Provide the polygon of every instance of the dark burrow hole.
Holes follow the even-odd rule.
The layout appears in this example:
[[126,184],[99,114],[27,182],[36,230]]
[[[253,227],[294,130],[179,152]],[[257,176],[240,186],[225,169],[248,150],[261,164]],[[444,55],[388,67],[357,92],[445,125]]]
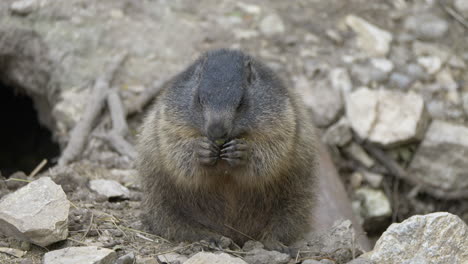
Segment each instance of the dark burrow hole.
[[52,140],[52,135],[50,131],[39,123],[38,116],[31,98],[27,96],[17,92],[13,88],[0,83],[0,172],[4,177],[8,177],[13,173],[17,171],[22,171],[28,175],[43,159],[47,159],[48,163],[43,169],[52,166],[55,162],[60,153],[59,145]]

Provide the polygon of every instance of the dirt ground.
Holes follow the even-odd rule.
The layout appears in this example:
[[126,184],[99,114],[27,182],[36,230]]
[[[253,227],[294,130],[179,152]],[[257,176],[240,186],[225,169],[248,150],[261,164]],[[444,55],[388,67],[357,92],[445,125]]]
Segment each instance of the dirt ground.
[[[216,1],[212,0],[192,1],[103,1],[98,3],[82,0],[73,0],[70,5],[77,9],[77,14],[84,10],[91,12],[86,23],[95,19],[99,22],[106,19],[99,16],[99,12],[107,13],[120,10],[129,22],[127,28],[121,28],[121,36],[115,28],[111,37],[98,40],[105,50],[112,48],[112,37],[126,39],[115,43],[116,48],[151,49],[151,43],[140,43],[150,40],[154,41],[156,59],[148,58],[148,70],[142,62],[148,54],[138,54],[139,61],[130,60],[115,81],[119,87],[147,85],[153,81],[176,73],[205,50],[216,48],[240,48],[265,60],[268,65],[278,72],[288,85],[293,85],[297,76],[320,76],[322,68],[343,67],[343,56],[354,55],[355,48],[350,40],[355,36],[344,24],[343,19],[347,14],[354,14],[396,35],[403,32],[403,19],[431,1],[386,1],[347,0],[247,1]],[[22,259],[0,254],[0,263],[41,263],[43,254],[48,251],[71,246],[94,245],[114,249],[120,256],[134,251],[139,263],[153,263],[150,259],[162,254],[174,251],[175,246],[183,253],[195,252],[204,247],[198,244],[176,245],[156,236],[144,232],[139,219],[141,194],[136,173],[132,170],[133,162],[129,159],[115,154],[107,145],[93,138],[88,144],[82,159],[66,169],[54,168],[44,171],[41,176],[51,176],[56,183],[61,184],[72,204],[69,217],[70,238],[46,248],[20,242],[0,236],[0,247],[12,247],[28,251]],[[386,173],[382,189],[392,202],[393,216],[371,234],[377,238],[391,222],[399,222],[412,215],[440,211],[449,211],[468,221],[468,202],[464,200],[444,200],[435,198],[427,194],[412,195],[414,187]],[[454,53],[467,55],[468,31],[440,7],[450,1],[440,1],[427,11],[443,17],[451,24],[447,35],[433,42],[451,47]],[[86,185],[90,179],[117,179],[132,191],[129,200],[108,200],[91,191]],[[32,27],[45,32],[53,31],[37,21],[48,20],[48,26],[54,23],[68,23],[73,14],[61,14],[64,22],[57,22],[53,12],[64,11],[66,6],[49,13],[42,11],[42,17],[22,17],[24,27]],[[356,168],[355,162],[342,155],[338,148],[332,146],[331,150],[351,197],[353,193],[349,176]],[[279,15],[286,29],[282,35],[265,36],[259,28],[261,18],[274,13]],[[142,113],[129,120],[131,129],[130,142],[134,142]],[[89,69],[76,70],[83,79],[93,78],[92,72],[99,68],[97,64]],[[158,25],[158,30],[147,32],[133,32],[139,23],[146,29],[148,24]],[[4,188],[3,195],[20,187],[26,183],[16,182]],[[12,0],[0,3],[0,14],[9,14],[8,7]],[[95,55],[91,50],[75,48],[83,53],[84,60]],[[404,3],[409,7],[401,10],[394,7],[400,2]],[[404,147],[414,152],[419,143]],[[134,39],[137,34],[149,34],[146,38]],[[338,33],[338,38],[330,37],[330,29]],[[250,9],[245,5],[252,5],[260,9]],[[163,46],[171,46],[166,50],[159,50]],[[143,74],[146,79],[138,79]],[[467,117],[460,121],[466,123]]]

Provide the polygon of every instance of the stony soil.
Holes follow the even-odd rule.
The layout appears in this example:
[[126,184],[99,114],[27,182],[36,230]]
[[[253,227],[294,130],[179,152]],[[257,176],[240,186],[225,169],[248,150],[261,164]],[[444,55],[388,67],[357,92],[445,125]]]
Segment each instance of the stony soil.
[[[59,96],[50,96],[53,104],[63,104],[54,111],[55,125],[48,124],[62,145],[68,140],[68,131],[78,120],[85,105],[90,85],[101,71],[110,55],[125,49],[131,54],[115,80],[127,105],[146,87],[156,80],[164,79],[178,72],[203,51],[215,48],[240,48],[260,58],[280,74],[286,83],[305,93],[306,101],[318,93],[326,99],[329,94],[326,88],[331,87],[329,73],[340,67],[349,72],[353,92],[360,86],[403,92],[413,91],[423,97],[429,118],[448,121],[459,126],[468,126],[468,26],[461,24],[468,19],[468,14],[454,8],[452,1],[413,0],[385,1],[348,0],[248,1],[209,0],[193,1],[97,1],[75,0],[60,4],[37,0],[38,7],[26,15],[15,14],[11,9],[12,0],[5,0],[0,2],[0,28],[17,27],[36,30],[43,37],[53,62],[60,66],[51,74],[56,82]],[[92,137],[89,141],[81,160],[64,169],[57,168],[41,173],[62,186],[72,204],[69,219],[69,239],[44,248],[0,236],[0,247],[9,247],[27,251],[21,259],[0,253],[0,263],[41,263],[43,254],[48,251],[70,246],[93,245],[116,250],[119,256],[132,252],[136,255],[137,263],[156,263],[154,257],[179,246],[180,252],[186,254],[210,248],[210,245],[174,245],[161,238],[143,232],[138,216],[141,196],[136,175],[129,158],[118,155],[101,140]],[[350,140],[359,146],[363,141],[353,131],[351,137],[339,143],[333,142],[329,144],[338,168],[358,211],[365,207],[358,190],[369,186],[380,195],[379,202],[388,203],[390,211],[373,218],[363,214],[364,227],[376,239],[393,222],[399,222],[413,215],[441,211],[451,212],[468,222],[468,197],[450,199],[419,191],[420,187],[400,179],[370,155],[371,167],[349,148]],[[384,56],[377,56],[359,48],[356,42],[357,34],[346,25],[345,18],[351,14],[393,34],[392,46]],[[410,75],[407,65],[425,65],[417,60],[422,57],[413,49],[416,42],[428,43],[439,48],[434,52],[447,51],[454,60],[447,59],[434,73],[423,68],[422,76],[416,77]],[[90,190],[88,182],[94,179],[115,179],[130,189],[130,194],[128,199],[108,199]],[[405,169],[409,166],[423,137],[385,149],[385,153]],[[323,133],[345,113],[343,102],[337,102],[332,95],[324,111],[313,114]],[[370,66],[370,58],[385,57],[394,65],[390,72],[383,73]],[[12,180],[0,183],[0,195],[5,195],[27,183]],[[134,141],[141,114],[129,120],[131,131],[129,142]],[[425,34],[423,27],[430,22],[443,33],[432,36]],[[434,15],[440,18],[409,25],[422,14]],[[363,175],[370,172],[384,177],[376,183]],[[325,87],[311,93],[303,90],[310,86]],[[448,10],[454,10],[465,19],[458,17],[459,21]],[[108,119],[100,125],[105,128],[110,123]],[[39,115],[49,110],[38,108]]]

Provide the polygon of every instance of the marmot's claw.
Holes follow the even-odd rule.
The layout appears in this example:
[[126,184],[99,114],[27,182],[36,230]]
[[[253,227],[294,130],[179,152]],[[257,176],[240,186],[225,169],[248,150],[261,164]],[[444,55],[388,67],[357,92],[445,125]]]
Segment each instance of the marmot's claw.
[[219,157],[219,147],[217,146],[207,138],[203,138],[198,142],[197,147],[198,148],[196,152],[198,156],[199,162],[203,165],[210,166],[214,165],[217,161]]
[[220,158],[226,161],[233,167],[243,165],[245,164],[248,158],[248,146],[245,140],[239,139],[235,139],[228,142],[222,146]]

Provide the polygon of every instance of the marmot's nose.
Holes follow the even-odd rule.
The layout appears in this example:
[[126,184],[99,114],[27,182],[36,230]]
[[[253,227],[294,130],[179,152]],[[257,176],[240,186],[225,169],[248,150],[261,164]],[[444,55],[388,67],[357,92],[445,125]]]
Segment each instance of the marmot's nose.
[[228,133],[227,131],[222,124],[218,123],[213,123],[215,124],[210,124],[207,129],[208,138],[213,139],[211,140],[222,139],[226,139],[228,135]]

